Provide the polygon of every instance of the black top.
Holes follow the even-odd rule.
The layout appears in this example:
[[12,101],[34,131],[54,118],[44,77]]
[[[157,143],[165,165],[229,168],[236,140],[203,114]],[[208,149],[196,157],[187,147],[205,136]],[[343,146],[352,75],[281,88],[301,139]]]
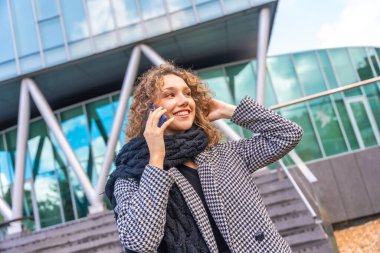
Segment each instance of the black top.
[[199,172],[195,169],[194,169],[182,164],[182,165],[177,166],[177,167],[183,176],[187,179],[199,196],[204,206],[208,216],[213,232],[217,244],[218,250],[221,253],[230,253],[230,251],[227,244],[219,230],[210,212],[205,199],[202,189],[198,173]]

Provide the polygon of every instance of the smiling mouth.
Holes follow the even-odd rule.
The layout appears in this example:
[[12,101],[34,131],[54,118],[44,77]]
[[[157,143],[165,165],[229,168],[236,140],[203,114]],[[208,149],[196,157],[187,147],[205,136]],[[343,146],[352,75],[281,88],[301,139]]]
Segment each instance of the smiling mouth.
[[181,111],[173,114],[175,116],[186,116],[190,115],[190,111],[186,110],[185,111]]

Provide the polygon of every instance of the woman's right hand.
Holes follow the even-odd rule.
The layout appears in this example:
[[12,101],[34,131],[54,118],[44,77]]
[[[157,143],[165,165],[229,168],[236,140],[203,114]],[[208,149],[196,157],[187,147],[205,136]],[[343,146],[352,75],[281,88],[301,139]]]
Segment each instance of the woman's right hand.
[[166,111],[163,107],[159,107],[155,110],[150,112],[146,124],[144,134],[143,134],[147,143],[149,149],[150,155],[150,159],[148,163],[156,167],[163,169],[163,165],[165,156],[165,145],[163,136],[165,130],[170,124],[174,119],[174,117],[172,117],[165,122],[161,127],[158,127],[158,123],[160,118]]

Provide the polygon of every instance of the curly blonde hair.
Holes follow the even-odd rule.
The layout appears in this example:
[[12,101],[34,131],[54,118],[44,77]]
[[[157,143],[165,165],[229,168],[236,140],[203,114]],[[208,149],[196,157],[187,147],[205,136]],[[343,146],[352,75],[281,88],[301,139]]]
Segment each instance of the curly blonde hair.
[[210,90],[205,87],[203,81],[195,74],[190,70],[186,70],[182,68],[178,67],[171,63],[166,63],[159,66],[151,68],[140,76],[137,81],[137,86],[128,116],[128,123],[125,131],[127,137],[126,142],[133,138],[138,137],[143,135],[147,112],[152,101],[156,101],[158,92],[164,84],[163,77],[166,75],[173,74],[183,79],[191,90],[192,98],[194,99],[196,106],[195,118],[194,123],[204,130],[208,139],[208,148],[215,145],[221,140],[221,135],[217,128],[213,125],[207,117],[210,113],[208,105],[210,100],[212,99]]

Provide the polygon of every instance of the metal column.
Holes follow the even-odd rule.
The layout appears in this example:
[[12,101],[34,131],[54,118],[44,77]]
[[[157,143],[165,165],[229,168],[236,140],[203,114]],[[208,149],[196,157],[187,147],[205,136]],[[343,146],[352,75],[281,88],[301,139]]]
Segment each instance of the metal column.
[[[15,166],[15,176],[12,191],[12,219],[19,218],[23,216],[23,201],[24,176],[26,156],[26,149],[28,134],[29,127],[30,109],[30,104],[28,90],[28,79],[24,79],[21,83],[19,104],[18,119],[17,142],[17,148]],[[22,231],[21,221],[13,222],[9,228],[8,233],[18,233]]]
[[127,107],[128,100],[131,95],[134,82],[136,78],[138,68],[141,54],[140,48],[141,47],[137,46],[133,49],[126,73],[125,74],[121,92],[118,106],[112,127],[109,139],[108,138],[107,148],[103,164],[102,169],[99,176],[96,190],[98,201],[102,201],[100,195],[104,190],[104,189],[109,172],[111,164],[114,158],[114,152],[117,142],[119,138],[120,131],[124,117]]
[[256,101],[263,105],[265,104],[265,86],[266,64],[266,58],[268,43],[269,34],[270,26],[270,11],[268,7],[261,9],[259,17],[259,26],[257,46],[257,84],[256,97]]
[[47,125],[54,135],[62,150],[65,155],[68,162],[73,169],[75,174],[77,177],[91,205],[89,208],[91,214],[93,212],[99,212],[105,210],[104,204],[97,199],[96,193],[91,184],[87,176],[79,162],[75,154],[64,135],[55,117],[53,112],[49,106],[45,98],[32,79],[27,78],[28,82],[28,88],[31,95],[37,107],[45,121]]

